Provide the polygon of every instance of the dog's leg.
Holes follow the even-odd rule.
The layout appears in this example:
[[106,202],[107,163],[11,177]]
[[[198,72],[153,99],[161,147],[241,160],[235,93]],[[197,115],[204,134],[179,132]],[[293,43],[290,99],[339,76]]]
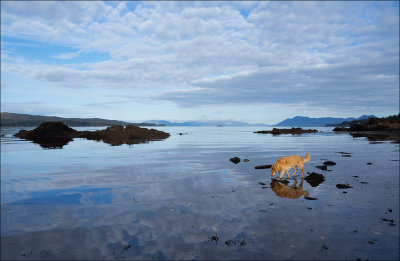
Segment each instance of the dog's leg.
[[292,176],[293,177],[297,172],[298,171],[296,166],[294,166],[295,171]]
[[300,169],[302,173],[302,179],[304,177],[304,173],[303,168],[302,166]]
[[281,180],[285,172],[285,170],[282,170],[281,173],[280,178]]

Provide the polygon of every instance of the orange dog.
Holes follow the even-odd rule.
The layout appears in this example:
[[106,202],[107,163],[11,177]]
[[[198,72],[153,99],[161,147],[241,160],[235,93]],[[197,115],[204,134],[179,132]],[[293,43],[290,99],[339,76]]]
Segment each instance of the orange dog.
[[296,175],[297,170],[296,166],[297,167],[301,170],[302,174],[302,178],[304,175],[303,166],[305,162],[309,162],[310,160],[310,155],[311,154],[307,153],[305,158],[304,158],[300,156],[296,155],[285,157],[283,157],[277,160],[271,168],[272,176],[275,176],[280,170],[281,172],[280,178],[281,180],[285,172],[289,178],[290,176],[288,171],[294,167],[295,171],[292,176]]

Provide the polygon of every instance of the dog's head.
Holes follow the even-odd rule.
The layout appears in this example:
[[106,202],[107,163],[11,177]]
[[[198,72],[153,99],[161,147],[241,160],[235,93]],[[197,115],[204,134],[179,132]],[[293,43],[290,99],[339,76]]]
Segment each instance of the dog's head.
[[271,169],[271,174],[272,172],[271,176],[273,177],[274,176],[279,172],[277,166],[274,164]]

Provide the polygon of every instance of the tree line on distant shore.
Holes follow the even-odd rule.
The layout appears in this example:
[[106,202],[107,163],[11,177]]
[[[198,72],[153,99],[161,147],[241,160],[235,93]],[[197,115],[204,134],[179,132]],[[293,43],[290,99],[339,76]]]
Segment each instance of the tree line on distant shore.
[[376,117],[363,119],[350,121],[345,121],[340,124],[329,124],[325,126],[327,126],[350,127],[356,125],[367,125],[384,124],[389,124],[400,123],[400,114],[396,115],[394,115],[386,117],[382,117],[380,118]]
[[60,121],[69,126],[103,126],[120,125],[127,126],[125,125],[144,126],[161,126],[153,123],[133,123],[121,121],[96,118],[89,118],[85,119],[79,118],[66,118],[51,116],[45,116],[33,115],[2,112],[1,115],[1,127],[35,127],[40,125],[41,123],[51,121]]

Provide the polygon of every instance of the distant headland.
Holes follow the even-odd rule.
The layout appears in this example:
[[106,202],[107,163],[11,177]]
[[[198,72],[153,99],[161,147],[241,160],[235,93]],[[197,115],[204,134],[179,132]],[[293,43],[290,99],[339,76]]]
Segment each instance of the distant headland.
[[136,123],[114,120],[103,119],[99,118],[65,118],[53,116],[45,116],[24,114],[4,112],[1,112],[1,126],[8,126],[31,127],[35,127],[45,122],[57,122],[59,121],[69,126],[105,126],[120,125],[125,126],[129,125],[140,126],[164,126],[163,124],[149,123],[146,122]]

